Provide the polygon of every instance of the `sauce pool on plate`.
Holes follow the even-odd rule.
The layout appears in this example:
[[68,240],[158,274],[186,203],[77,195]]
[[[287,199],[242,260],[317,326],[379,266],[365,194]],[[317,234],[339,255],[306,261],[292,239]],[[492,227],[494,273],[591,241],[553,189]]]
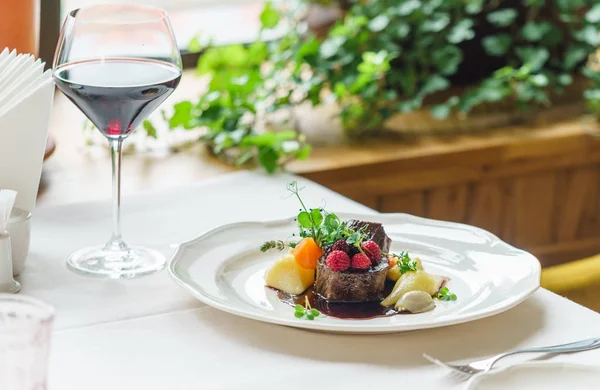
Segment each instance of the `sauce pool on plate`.
[[[380,317],[385,317],[402,314],[392,307],[385,307],[380,304],[382,300],[371,301],[367,302],[330,302],[320,296],[314,291],[314,287],[310,287],[305,293],[298,295],[292,295],[279,290],[274,289],[277,293],[278,299],[282,302],[291,306],[300,305],[304,306],[307,298],[309,303],[312,308],[316,308],[322,314],[331,317],[343,319],[370,319]],[[394,282],[386,281],[386,286],[384,296],[388,295],[394,286]]]

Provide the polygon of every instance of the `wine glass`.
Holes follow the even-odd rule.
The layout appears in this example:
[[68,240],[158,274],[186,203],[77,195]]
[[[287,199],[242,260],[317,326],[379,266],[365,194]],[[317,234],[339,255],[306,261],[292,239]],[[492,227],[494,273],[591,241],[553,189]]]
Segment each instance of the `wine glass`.
[[71,270],[83,274],[117,279],[130,278],[160,270],[166,265],[166,258],[159,252],[149,248],[127,245],[122,237],[120,226],[120,173],[122,144],[129,134],[172,93],[179,83],[181,76],[181,58],[167,14],[161,9],[148,6],[118,5],[98,5],[73,10],[68,14],[62,28],[54,59],[53,76],[57,86],[90,120],[109,141],[112,159],[113,205],[113,233],[106,245],[81,249],[68,256],[67,265]]

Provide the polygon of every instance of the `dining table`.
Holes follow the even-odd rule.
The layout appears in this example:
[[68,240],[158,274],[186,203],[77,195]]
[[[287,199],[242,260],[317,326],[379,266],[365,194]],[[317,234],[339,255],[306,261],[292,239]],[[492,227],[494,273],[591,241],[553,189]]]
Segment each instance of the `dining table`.
[[[105,242],[110,232],[111,220],[110,199],[39,206],[33,214],[31,246],[25,270],[18,278],[23,286],[22,293],[53,305],[56,311],[49,366],[48,390],[85,390],[272,389],[366,389],[375,386],[416,390],[465,389],[466,381],[425,360],[421,354],[426,353],[445,361],[469,360],[523,347],[546,346],[600,336],[600,315],[542,288],[519,305],[503,313],[463,324],[417,331],[375,335],[334,334],[303,330],[259,322],[225,313],[201,303],[174,282],[166,270],[144,277],[128,280],[107,280],[81,276],[67,270],[65,261],[69,253],[81,247]],[[322,205],[335,212],[371,213],[375,211],[308,180],[285,173],[270,175],[254,171],[238,171],[166,189],[125,196],[122,201],[123,233],[128,242],[155,247],[169,258],[178,245],[221,225],[243,221],[261,221],[290,217],[298,210],[295,201],[287,196],[286,183],[296,179],[303,188],[302,196],[307,203]],[[531,355],[502,361],[501,366],[528,359],[600,365],[600,349],[585,352],[552,356]]]

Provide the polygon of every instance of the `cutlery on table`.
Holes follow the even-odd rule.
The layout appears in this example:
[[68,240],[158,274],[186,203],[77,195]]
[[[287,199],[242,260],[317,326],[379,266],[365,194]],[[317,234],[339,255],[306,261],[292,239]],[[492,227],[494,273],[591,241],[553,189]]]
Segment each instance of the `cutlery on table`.
[[533,348],[527,348],[515,350],[499,354],[490,358],[472,362],[468,364],[460,365],[445,363],[429,355],[424,353],[423,357],[433,363],[449,369],[453,372],[468,377],[481,372],[487,372],[493,368],[494,364],[505,357],[523,353],[553,353],[553,354],[585,351],[600,347],[600,338],[595,338],[564,344],[545,347]]

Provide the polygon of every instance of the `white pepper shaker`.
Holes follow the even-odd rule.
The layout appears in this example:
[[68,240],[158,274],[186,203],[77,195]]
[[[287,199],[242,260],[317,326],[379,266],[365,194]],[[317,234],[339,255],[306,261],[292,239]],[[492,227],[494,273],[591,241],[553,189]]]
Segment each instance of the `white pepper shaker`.
[[11,190],[0,190],[0,293],[16,293],[20,291],[21,287],[20,283],[14,280],[13,273],[13,268],[10,237],[6,228],[17,193]]

